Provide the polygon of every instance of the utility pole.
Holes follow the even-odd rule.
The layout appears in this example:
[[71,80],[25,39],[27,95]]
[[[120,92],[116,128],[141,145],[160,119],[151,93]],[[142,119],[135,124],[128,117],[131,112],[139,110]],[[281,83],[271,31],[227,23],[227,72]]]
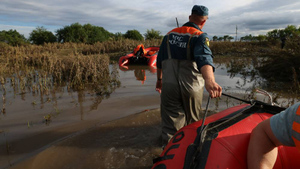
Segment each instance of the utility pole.
[[236,40],[234,41],[237,41],[237,34],[238,28],[236,24]]
[[179,25],[177,17],[176,18],[177,27],[179,27]]

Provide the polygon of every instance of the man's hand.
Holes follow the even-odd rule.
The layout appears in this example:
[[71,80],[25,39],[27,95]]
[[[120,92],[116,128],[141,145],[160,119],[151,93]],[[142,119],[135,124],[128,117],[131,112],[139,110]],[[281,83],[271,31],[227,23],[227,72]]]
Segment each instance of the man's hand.
[[220,97],[222,93],[222,87],[218,84],[215,81],[215,79],[212,66],[208,65],[204,65],[201,69],[201,72],[203,77],[205,81],[205,87],[209,94],[212,98]]
[[209,94],[212,98],[221,97],[222,91],[222,87],[218,84],[215,82],[211,80],[206,80],[205,83],[205,87]]
[[157,80],[156,85],[156,92],[157,90],[160,94],[161,93],[162,85],[162,80]]
[[157,77],[156,88],[156,92],[157,90],[160,94],[161,93],[162,85],[162,69],[158,68],[157,69]]

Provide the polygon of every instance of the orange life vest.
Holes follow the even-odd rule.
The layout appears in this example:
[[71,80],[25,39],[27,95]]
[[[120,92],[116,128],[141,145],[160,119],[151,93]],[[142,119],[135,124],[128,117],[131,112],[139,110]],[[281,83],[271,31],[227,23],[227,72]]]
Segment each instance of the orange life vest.
[[156,53],[158,51],[150,51],[146,54],[150,56]]
[[140,51],[141,50],[142,51],[141,55],[144,56],[142,55],[146,54],[146,51],[143,44],[138,45],[136,48],[135,48],[133,53],[134,53],[135,56],[139,50]]

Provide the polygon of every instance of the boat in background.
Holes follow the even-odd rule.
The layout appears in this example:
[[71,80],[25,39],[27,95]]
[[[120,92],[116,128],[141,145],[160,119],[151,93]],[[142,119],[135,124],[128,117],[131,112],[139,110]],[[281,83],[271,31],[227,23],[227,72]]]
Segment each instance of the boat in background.
[[144,48],[144,45],[140,44],[135,48],[133,52],[128,54],[124,56],[121,56],[119,60],[119,66],[122,67],[126,67],[126,66],[135,64],[142,65],[156,66],[156,62],[157,56],[159,49],[159,47],[152,47]]
[[[251,132],[260,122],[269,118],[275,114],[279,113],[286,108],[283,108],[255,100],[253,101],[246,101],[247,104],[232,107],[206,118],[206,120],[193,123],[180,129],[168,143],[159,157],[153,160],[154,164],[152,169],[210,169],[214,168],[227,169],[247,169],[247,150]],[[280,146],[278,149],[278,156],[275,164],[274,169],[284,169],[299,168],[300,152],[294,147]]]

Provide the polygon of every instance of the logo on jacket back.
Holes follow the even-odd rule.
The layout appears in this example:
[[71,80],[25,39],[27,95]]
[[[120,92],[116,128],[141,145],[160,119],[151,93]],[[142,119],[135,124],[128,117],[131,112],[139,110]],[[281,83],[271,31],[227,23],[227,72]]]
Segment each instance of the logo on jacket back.
[[184,39],[183,36],[173,35],[171,35],[171,40],[170,38],[169,42],[171,45],[175,45],[181,48],[186,48],[187,46],[187,42],[182,39]]

